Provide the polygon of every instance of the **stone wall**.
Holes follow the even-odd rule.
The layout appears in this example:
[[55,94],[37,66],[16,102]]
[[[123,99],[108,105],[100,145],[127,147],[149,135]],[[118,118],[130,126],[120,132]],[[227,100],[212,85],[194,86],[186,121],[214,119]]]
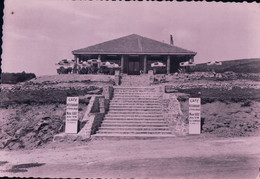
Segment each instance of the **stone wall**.
[[105,98],[106,99],[110,99],[108,100],[112,99],[113,95],[113,87],[111,86],[105,86],[104,85],[102,94]]
[[185,118],[184,118],[181,110],[179,101],[178,101],[176,96],[173,93],[169,94],[163,93],[165,92],[161,90],[163,89],[159,89],[159,92],[161,92],[160,101],[161,102],[163,115],[165,120],[168,122],[170,129],[174,135],[179,136],[183,136],[188,134],[188,124],[185,123]]
[[[106,103],[105,105],[105,100],[104,96],[98,95],[100,96],[92,96],[90,100],[88,108],[85,113],[83,121],[87,121],[85,125],[78,134],[80,137],[85,138],[90,138],[90,136],[96,132],[101,125],[102,121],[103,121],[104,115],[107,110]],[[99,103],[104,103],[102,104]],[[104,107],[104,111],[103,109]]]

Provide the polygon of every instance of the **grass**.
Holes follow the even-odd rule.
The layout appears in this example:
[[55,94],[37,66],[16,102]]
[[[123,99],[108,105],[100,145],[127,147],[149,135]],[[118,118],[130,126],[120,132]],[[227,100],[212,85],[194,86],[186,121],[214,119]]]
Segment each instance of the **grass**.
[[[69,88],[71,89],[43,89],[45,88],[34,89],[18,90],[20,89],[9,91],[2,91],[0,94],[0,107],[7,107],[8,105],[15,104],[29,104],[27,105],[36,104],[49,104],[58,103],[65,104],[66,102],[66,97],[71,96],[82,96],[88,94],[101,94],[103,90],[99,87],[93,86],[88,86],[88,87],[81,89]],[[89,102],[85,100],[81,100],[78,102],[83,103],[87,103]]]
[[[244,106],[246,106],[250,105],[250,100],[260,101],[260,91],[259,89],[245,88],[234,87],[230,90],[226,89],[206,88],[202,88],[182,89],[176,89],[179,91],[177,92],[186,93],[190,95],[190,97],[199,98],[201,98],[201,102],[202,104],[211,103],[215,101],[226,102],[244,102]],[[189,98],[181,96],[177,98],[180,101],[185,101]]]
[[[232,71],[238,73],[260,73],[260,58],[255,58],[251,59],[244,59],[234,60],[224,61],[223,60],[222,65],[213,67],[216,71],[217,72],[222,73],[228,71]],[[209,71],[209,68],[213,68],[206,65],[208,64],[205,63],[201,63],[203,64],[198,64],[194,67],[191,68],[191,71],[204,72]]]

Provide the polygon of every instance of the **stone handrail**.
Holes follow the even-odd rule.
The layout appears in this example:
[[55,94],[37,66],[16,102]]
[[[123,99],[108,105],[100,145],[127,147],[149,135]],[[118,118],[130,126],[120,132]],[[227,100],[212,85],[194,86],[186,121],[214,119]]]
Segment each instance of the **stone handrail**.
[[108,110],[109,102],[112,97],[113,93],[113,87],[111,86],[106,86],[104,87],[103,88],[103,94],[101,95],[92,96],[89,102],[89,104],[86,111],[84,116],[82,122],[86,122],[85,126],[84,126],[78,134],[80,136],[84,139],[88,138],[97,131],[101,124],[103,120],[105,114]]
[[162,110],[164,119],[167,121],[170,128],[170,129],[174,135],[181,136],[186,135],[188,126],[185,123],[183,117],[183,113],[182,113],[179,101],[177,99],[176,95],[172,93],[166,93],[164,92],[165,88],[165,86],[161,86],[158,88],[158,92],[160,95],[160,102],[162,106]]

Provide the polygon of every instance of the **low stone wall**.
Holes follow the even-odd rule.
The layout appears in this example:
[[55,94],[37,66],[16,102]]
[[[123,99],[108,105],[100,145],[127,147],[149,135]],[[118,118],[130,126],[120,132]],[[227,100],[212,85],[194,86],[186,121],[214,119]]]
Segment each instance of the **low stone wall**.
[[95,134],[99,127],[100,127],[104,117],[104,114],[102,113],[97,113],[95,114],[91,114],[87,116],[87,120],[86,124],[78,134],[79,137],[84,140],[90,138],[91,136],[91,135]]
[[176,96],[172,93],[168,94],[161,90],[165,89],[161,87],[161,89],[159,89],[160,94],[161,92],[160,101],[162,106],[162,110],[164,118],[168,123],[170,128],[170,129],[174,135],[178,136],[182,136],[187,135],[188,131],[188,124],[186,124],[181,110],[179,101],[178,101]]
[[85,125],[78,134],[82,139],[90,138],[91,135],[96,133],[96,132],[101,125],[102,122],[105,114],[107,113],[109,106],[110,99],[112,99],[113,93],[113,87],[111,86],[104,86],[102,95],[100,95],[92,96],[89,102],[88,109],[87,109],[83,119],[83,121],[87,121]]
[[105,98],[106,99],[110,99],[108,100],[112,99],[113,95],[113,87],[111,86],[105,86],[104,85],[102,94]]
[[[90,100],[83,118],[79,123],[80,127],[80,131],[76,134],[67,134],[63,133],[59,134],[54,137],[54,141],[62,141],[67,140],[65,141],[85,140],[89,140],[91,136],[91,135],[95,134],[98,129],[101,125],[102,122],[105,114],[108,110],[109,104],[110,99],[105,99],[105,97],[106,96],[99,95],[94,95],[96,96],[91,96]],[[110,98],[112,95],[113,88],[109,87],[107,91],[108,93],[106,97]]]
[[[91,135],[96,133],[96,132],[101,125],[102,122],[104,117],[105,113],[108,109],[106,106],[105,100],[99,100],[105,97],[103,96],[92,96],[89,103],[88,109],[87,109],[83,119],[83,121],[87,121],[85,125],[78,134],[82,139],[90,138]],[[106,110],[102,111],[101,107],[104,107],[105,109]],[[100,104],[101,101],[103,101],[103,104]],[[101,112],[103,113],[100,113]]]

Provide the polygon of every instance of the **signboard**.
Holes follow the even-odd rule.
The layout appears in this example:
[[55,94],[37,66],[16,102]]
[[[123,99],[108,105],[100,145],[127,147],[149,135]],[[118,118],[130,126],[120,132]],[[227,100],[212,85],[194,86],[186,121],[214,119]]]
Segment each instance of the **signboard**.
[[189,134],[200,134],[201,132],[201,99],[199,98],[189,98]]
[[66,120],[65,129],[65,133],[69,133],[74,134],[78,132],[78,110],[79,98],[77,97],[67,97],[67,101],[66,114]]

